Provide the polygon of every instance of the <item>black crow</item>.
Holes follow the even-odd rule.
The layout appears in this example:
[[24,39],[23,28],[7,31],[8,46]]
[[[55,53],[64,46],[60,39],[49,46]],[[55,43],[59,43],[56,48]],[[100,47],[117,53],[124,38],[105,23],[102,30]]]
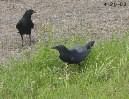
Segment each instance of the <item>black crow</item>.
[[23,16],[16,25],[17,30],[18,28],[18,33],[20,33],[22,41],[22,47],[23,45],[23,35],[25,34],[29,35],[30,41],[30,46],[31,44],[31,29],[34,28],[34,25],[31,19],[31,16],[34,12],[35,14],[35,11],[31,9],[27,10]]
[[85,45],[81,47],[73,48],[75,49],[69,49],[64,46],[65,45],[59,45],[51,48],[58,50],[60,54],[59,58],[64,62],[68,63],[69,64],[80,64],[80,62],[84,60],[88,55],[91,50],[91,47],[94,45],[95,41],[91,41],[89,42]]

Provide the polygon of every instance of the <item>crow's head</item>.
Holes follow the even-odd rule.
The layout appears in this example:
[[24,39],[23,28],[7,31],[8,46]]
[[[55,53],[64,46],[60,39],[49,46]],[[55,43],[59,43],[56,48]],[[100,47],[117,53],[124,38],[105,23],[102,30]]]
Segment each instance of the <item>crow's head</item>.
[[59,45],[57,46],[52,47],[52,49],[60,50],[65,49],[67,48],[63,45]]
[[86,44],[87,49],[89,49],[94,45],[95,41],[91,41]]
[[24,15],[24,17],[30,17],[33,13],[37,13],[33,10],[31,9],[28,10],[27,9]]
[[34,10],[30,9],[25,12],[31,15],[34,13],[36,13]]
[[59,46],[55,46],[51,48],[54,49],[58,50],[60,54],[66,53],[68,50],[64,45],[57,45]]

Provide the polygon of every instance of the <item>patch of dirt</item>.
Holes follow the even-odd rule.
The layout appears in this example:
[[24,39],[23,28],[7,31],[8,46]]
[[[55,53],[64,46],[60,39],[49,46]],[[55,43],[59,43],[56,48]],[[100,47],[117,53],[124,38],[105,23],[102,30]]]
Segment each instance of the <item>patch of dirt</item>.
[[[32,18],[35,24],[35,28],[32,34],[32,39],[34,42],[39,40],[38,39],[39,34],[38,33],[42,26],[47,24],[51,25],[53,29],[50,31],[53,31],[53,38],[69,37],[75,35],[75,34],[84,37],[89,36],[89,39],[110,39],[113,33],[117,34],[121,36],[124,32],[128,31],[129,27],[129,1],[127,0],[111,0],[113,2],[126,2],[127,6],[119,6],[119,5],[115,7],[107,6],[104,5],[105,2],[109,4],[110,0],[107,1],[105,0],[0,0],[0,14],[1,12],[0,19],[0,55],[1,59],[0,62],[2,62],[8,58],[14,56],[21,51],[18,49],[22,49],[21,44],[21,40],[20,36],[17,32],[16,27],[15,29],[16,24],[18,21],[22,16],[26,10],[31,8],[33,9],[38,13],[34,14]],[[24,45],[28,46],[28,37],[25,37],[26,41]],[[41,38],[45,39],[45,36]]]

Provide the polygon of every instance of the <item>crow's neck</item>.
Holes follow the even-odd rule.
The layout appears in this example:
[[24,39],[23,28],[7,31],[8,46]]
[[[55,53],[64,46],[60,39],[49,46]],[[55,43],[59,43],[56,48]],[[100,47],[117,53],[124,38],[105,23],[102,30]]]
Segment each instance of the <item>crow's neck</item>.
[[63,56],[69,52],[70,51],[66,48],[62,48],[64,49],[59,50],[60,55],[64,55]]
[[31,15],[29,15],[25,13],[23,16],[23,17],[27,19],[31,19]]

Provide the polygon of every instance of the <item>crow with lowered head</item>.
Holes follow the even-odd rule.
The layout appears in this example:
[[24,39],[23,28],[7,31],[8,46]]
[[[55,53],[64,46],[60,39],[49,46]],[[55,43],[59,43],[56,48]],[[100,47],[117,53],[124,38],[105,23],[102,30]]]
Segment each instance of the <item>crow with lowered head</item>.
[[31,9],[30,9],[28,10],[27,10],[23,16],[16,25],[17,30],[18,28],[18,33],[20,33],[22,41],[22,47],[23,45],[23,36],[24,34],[29,35],[30,41],[30,46],[31,44],[31,29],[34,28],[34,25],[31,19],[32,14],[36,12],[35,11]]
[[71,49],[66,48],[64,45],[59,45],[51,48],[58,50],[60,54],[59,57],[62,61],[67,63],[68,64],[80,64],[80,62],[81,62],[87,57],[90,52],[93,45],[94,45],[95,41],[91,41],[89,42],[85,45],[84,46]]

